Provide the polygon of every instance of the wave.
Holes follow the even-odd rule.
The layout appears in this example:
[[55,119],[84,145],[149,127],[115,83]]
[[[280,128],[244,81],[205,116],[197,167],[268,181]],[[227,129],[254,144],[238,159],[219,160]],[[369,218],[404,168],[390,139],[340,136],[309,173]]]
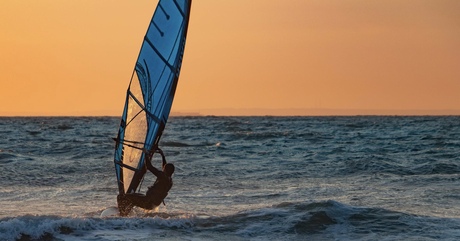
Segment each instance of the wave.
[[87,217],[76,217],[44,216],[35,216],[27,215],[13,218],[5,218],[0,220],[0,240],[10,241],[17,240],[48,240],[73,239],[83,240],[87,239],[96,240],[106,240],[113,236],[126,237],[122,239],[135,239],[140,236],[135,234],[136,232],[148,234],[149,228],[154,228],[170,230],[180,228],[184,229],[190,227],[190,225],[187,217],[183,218],[166,218],[160,216],[154,217],[109,218]]
[[342,167],[337,169],[335,175],[352,174],[352,175],[362,173],[360,174],[369,173],[367,174],[385,173],[397,175],[415,175],[452,174],[456,174],[460,173],[460,165],[457,164],[451,161],[437,160],[432,159],[430,160],[423,160],[423,163],[416,163],[416,161],[402,161],[398,163],[397,160],[375,155],[371,155],[370,157],[361,157],[354,159],[349,158],[340,163]]
[[420,165],[414,167],[411,171],[415,174],[445,174],[456,174],[460,173],[460,165],[454,163],[438,161],[432,161],[434,162],[427,163]]
[[189,143],[174,141],[165,141],[161,143],[162,146],[167,147],[203,147],[212,146],[216,146],[220,145],[220,142],[214,143],[206,141],[190,141]]
[[0,164],[5,164],[13,162],[13,159],[16,158],[16,157],[17,156],[12,153],[4,152],[4,151],[0,149]]
[[318,202],[285,202],[266,208],[248,210],[229,215],[217,216],[208,216],[204,214],[170,213],[147,213],[140,212],[133,216],[125,218],[117,217],[103,218],[97,217],[97,213],[88,214],[84,217],[34,216],[29,215],[0,219],[0,240],[39,240],[72,239],[72,238],[97,240],[126,239],[145,239],[152,238],[153,232],[156,240],[184,239],[236,239],[240,240],[251,239],[295,239],[306,238],[318,240],[366,240],[379,238],[415,240],[426,239],[450,239],[454,240],[460,238],[458,231],[460,224],[460,219],[419,216],[380,208],[351,206],[330,200]]
[[270,239],[298,239],[303,237],[314,240],[366,240],[385,237],[398,237],[395,239],[410,239],[414,240],[425,239],[444,239],[460,237],[456,231],[460,224],[460,219],[455,219],[427,217],[404,213],[380,208],[362,207],[355,207],[330,200],[328,201],[310,203],[306,202],[297,203],[285,202],[269,208],[248,211],[229,216],[212,218],[201,220],[195,224],[203,229],[215,232],[234,232],[245,238],[260,236]]

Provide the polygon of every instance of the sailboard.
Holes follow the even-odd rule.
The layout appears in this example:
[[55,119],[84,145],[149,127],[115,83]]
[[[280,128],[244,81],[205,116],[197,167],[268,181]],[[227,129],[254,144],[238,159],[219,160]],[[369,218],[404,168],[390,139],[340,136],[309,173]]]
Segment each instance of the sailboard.
[[124,106],[115,146],[114,160],[119,194],[134,193],[138,189],[146,171],[145,163],[150,160],[158,148],[159,142],[167,122],[178,82],[185,46],[191,6],[191,0],[160,0],[157,5],[143,41],[128,87]]

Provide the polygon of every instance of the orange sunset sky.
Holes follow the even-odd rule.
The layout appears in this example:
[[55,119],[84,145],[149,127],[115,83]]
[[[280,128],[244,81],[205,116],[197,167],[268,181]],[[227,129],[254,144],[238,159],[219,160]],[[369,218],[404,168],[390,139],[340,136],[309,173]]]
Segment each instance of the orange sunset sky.
[[[460,114],[460,1],[455,0],[194,0],[184,61],[172,112],[224,115],[291,115],[348,114]],[[148,24],[157,2],[153,0],[0,0],[0,115],[108,115],[117,116],[121,115],[126,89]]]

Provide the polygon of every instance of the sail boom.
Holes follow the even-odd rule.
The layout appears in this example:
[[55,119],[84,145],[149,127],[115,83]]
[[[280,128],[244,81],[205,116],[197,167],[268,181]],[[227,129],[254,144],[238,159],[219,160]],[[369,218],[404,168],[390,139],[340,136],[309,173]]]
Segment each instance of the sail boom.
[[117,161],[115,161],[115,163],[123,167],[124,168],[126,168],[132,171],[139,171],[139,169],[134,168],[128,165],[125,165],[124,163]]

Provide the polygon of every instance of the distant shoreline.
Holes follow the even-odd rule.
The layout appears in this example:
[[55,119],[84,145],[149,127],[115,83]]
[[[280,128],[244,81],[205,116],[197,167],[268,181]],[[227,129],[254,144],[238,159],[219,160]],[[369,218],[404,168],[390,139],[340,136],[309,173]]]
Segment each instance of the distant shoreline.
[[206,109],[187,112],[189,111],[173,111],[170,116],[206,116],[210,115],[219,116],[363,116],[361,115],[368,116],[431,116],[429,115],[437,116],[460,115],[460,110],[374,110],[352,109],[347,110],[343,109],[261,109],[256,108],[252,109]]
[[[224,109],[200,109],[188,111],[172,111],[170,116],[174,117],[189,116],[460,116],[460,110],[381,110],[345,109],[293,109],[274,109],[252,108],[245,109],[229,108]],[[118,117],[122,114],[117,111],[92,111],[84,112],[80,111],[73,113],[37,113],[29,112],[19,113],[6,112],[4,113],[0,112],[0,117]]]

